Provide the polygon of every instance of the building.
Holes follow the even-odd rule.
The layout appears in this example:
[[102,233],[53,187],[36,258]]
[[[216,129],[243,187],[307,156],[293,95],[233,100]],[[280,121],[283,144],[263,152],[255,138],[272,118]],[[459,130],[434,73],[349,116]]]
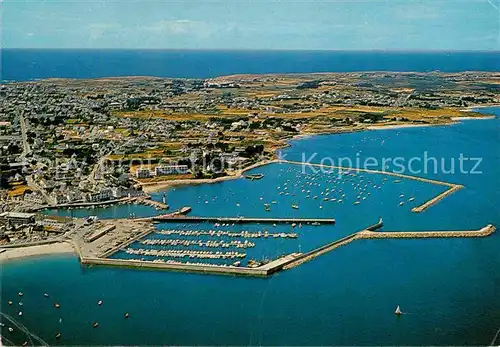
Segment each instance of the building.
[[30,224],[34,224],[35,222],[35,218],[36,214],[32,213],[7,212],[2,212],[4,213],[0,213],[0,222],[8,223],[10,224],[17,225]]
[[88,193],[85,197],[86,202],[96,202],[105,201],[111,199],[113,195],[112,194],[112,190],[109,188],[105,188],[101,190],[101,191],[93,193]]
[[155,173],[157,176],[168,175],[173,175],[184,174],[189,173],[189,169],[187,165],[166,165],[164,166],[156,166],[155,169]]
[[135,174],[136,178],[147,178],[151,177],[151,171],[149,169],[141,168],[140,169],[136,169],[136,173]]

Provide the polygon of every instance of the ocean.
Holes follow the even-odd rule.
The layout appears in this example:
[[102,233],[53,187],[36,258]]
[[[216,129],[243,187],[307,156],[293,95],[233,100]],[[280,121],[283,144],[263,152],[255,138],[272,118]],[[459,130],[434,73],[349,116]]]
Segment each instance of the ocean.
[[66,50],[36,49],[2,49],[0,79],[6,81],[24,81],[55,77],[66,78],[88,78],[126,76],[150,76],[184,78],[206,78],[234,74],[291,73],[373,71],[399,71],[422,72],[437,71],[448,72],[471,71],[500,71],[500,52],[425,52],[385,51],[317,51],[201,50]]
[[[51,344],[60,345],[472,345],[489,345],[500,327],[500,300],[498,293],[500,282],[499,232],[489,237],[474,239],[367,240],[355,241],[293,269],[263,279],[81,266],[75,256],[65,255],[36,257],[1,264],[1,311],[17,319],[32,332]],[[408,180],[384,182],[381,175],[363,174],[364,183],[370,181],[369,196],[358,205],[352,203],[356,197],[351,184],[332,181],[337,173],[315,173],[309,169],[287,164],[274,164],[254,169],[252,173],[263,173],[265,178],[255,181],[240,179],[220,183],[172,188],[165,192],[172,209],[187,205],[193,207],[192,215],[329,217],[337,220],[336,225],[295,228],[300,237],[294,240],[260,240],[250,256],[258,258],[309,249],[359,230],[384,217],[384,231],[479,229],[490,222],[500,227],[498,178],[500,174],[499,160],[500,108],[482,108],[481,112],[495,114],[498,118],[483,120],[465,120],[455,125],[385,130],[308,137],[295,140],[280,154],[291,160],[310,159],[317,163],[323,158],[381,159],[390,157],[421,158],[425,155],[445,160],[445,169],[419,175],[465,185],[464,189],[452,195],[420,214],[412,213],[408,197],[414,197],[416,205],[444,189],[430,184]],[[61,211],[51,212],[61,215],[96,215],[102,218],[125,217],[134,211],[139,215],[150,215],[156,212],[135,204],[102,209]],[[472,163],[464,164],[463,172],[447,173],[453,159],[461,156],[481,159],[477,174],[471,173]],[[326,187],[341,189],[346,195],[342,204],[313,199]],[[9,333],[4,326],[2,334],[20,345],[25,337],[19,332]],[[405,314],[399,318],[393,314],[396,305],[400,305]],[[275,200],[270,212],[264,212],[263,203]],[[262,231],[263,225],[250,225],[243,228]],[[275,231],[289,231],[290,226],[277,226]],[[423,169],[424,163],[415,163],[413,170]],[[21,299],[23,316],[17,316]],[[293,203],[301,204],[299,210],[291,209]],[[164,195],[161,191],[153,196],[158,200]],[[159,224],[160,230],[174,226]],[[94,321],[99,321],[99,328],[91,327]],[[124,312],[130,312],[130,319],[124,319]],[[203,229],[211,226],[202,224],[196,228]],[[58,309],[52,307],[55,302],[62,306]],[[54,338],[57,332],[61,332],[61,339]],[[290,195],[280,194],[286,188]]]

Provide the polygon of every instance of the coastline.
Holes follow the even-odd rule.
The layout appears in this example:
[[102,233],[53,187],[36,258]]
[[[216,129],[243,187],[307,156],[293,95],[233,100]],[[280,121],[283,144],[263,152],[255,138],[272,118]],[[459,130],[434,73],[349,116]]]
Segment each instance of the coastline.
[[213,179],[196,179],[176,180],[147,183],[141,185],[145,193],[158,192],[170,187],[176,187],[188,185],[207,184],[219,183],[222,182],[241,178],[245,172],[255,168],[278,162],[280,160],[275,159],[271,160],[267,160],[256,163],[248,167],[235,171],[234,174]]
[[[330,132],[310,133],[299,134],[287,139],[283,139],[283,146],[276,149],[275,153],[281,149],[290,146],[291,141],[323,135],[327,135],[351,133],[360,131],[379,130],[389,130],[418,127],[444,126],[457,124],[462,120],[483,120],[496,118],[495,116],[485,115],[481,116],[452,117],[449,122],[433,124],[393,124],[374,126],[362,126],[354,128],[338,128]],[[234,171],[231,175],[221,177],[213,179],[197,179],[175,180],[144,183],[140,185],[145,193],[161,192],[167,188],[203,184],[212,184],[242,178],[244,173],[255,168],[275,163],[282,162],[275,155],[275,159],[268,159],[255,163],[248,167]],[[55,244],[20,247],[6,250],[0,254],[0,264],[13,260],[21,259],[34,256],[63,254],[68,253],[76,254],[75,248],[68,242],[59,242]],[[497,105],[473,106],[467,110],[472,113],[473,109],[491,107],[500,107],[497,103]]]
[[[482,116],[451,117],[450,121],[442,123],[424,124],[414,124],[412,123],[376,125],[366,126],[362,125],[356,128],[348,127],[338,128],[330,132],[308,133],[297,134],[290,138],[283,140],[283,145],[276,150],[275,153],[281,149],[289,147],[291,141],[317,136],[352,133],[362,131],[372,131],[389,130],[409,128],[431,127],[438,126],[448,126],[457,124],[462,120],[483,120],[496,118],[495,116],[486,115]],[[280,162],[279,158],[256,163],[246,168],[236,171],[230,175],[213,179],[197,179],[177,180],[153,182],[141,184],[144,192],[147,193],[159,192],[171,187],[176,187],[190,185],[219,183],[230,180],[242,178],[244,172],[255,168],[269,164]],[[474,112],[472,109],[488,107],[500,107],[500,103],[495,105],[481,106],[471,106],[470,109],[462,111]]]
[[0,255],[0,264],[7,263],[5,262],[21,259],[45,255],[66,254],[76,254],[75,250],[71,244],[67,242],[57,242],[57,243],[42,245],[19,247],[7,249],[8,248],[2,248],[5,250]]

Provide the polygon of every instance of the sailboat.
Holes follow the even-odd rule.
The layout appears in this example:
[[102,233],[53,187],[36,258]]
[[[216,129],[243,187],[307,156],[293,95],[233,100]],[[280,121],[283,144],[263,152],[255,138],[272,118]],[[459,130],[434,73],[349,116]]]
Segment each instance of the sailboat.
[[399,316],[400,315],[404,314],[403,313],[401,310],[399,305],[398,305],[394,313]]

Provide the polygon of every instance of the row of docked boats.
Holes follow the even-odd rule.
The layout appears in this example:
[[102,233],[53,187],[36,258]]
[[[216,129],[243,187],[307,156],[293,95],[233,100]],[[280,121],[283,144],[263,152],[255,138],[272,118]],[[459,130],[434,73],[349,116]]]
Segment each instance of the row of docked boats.
[[228,259],[243,258],[247,255],[245,253],[231,251],[227,252],[222,252],[218,251],[216,252],[197,250],[167,250],[145,249],[140,248],[138,249],[132,248],[128,248],[124,251],[128,254],[132,255],[136,255],[162,257],[183,258],[187,257],[191,258],[208,259]]
[[243,241],[237,240],[233,240],[228,242],[222,241],[218,241],[210,240],[206,241],[202,240],[172,239],[146,239],[141,241],[140,240],[140,244],[147,245],[171,246],[175,246],[192,247],[192,246],[213,248],[228,248],[232,247],[239,248],[251,248],[255,247],[255,243],[250,242],[247,240]]
[[233,232],[222,230],[210,230],[206,231],[200,230],[187,230],[174,229],[170,230],[160,230],[156,231],[157,234],[166,235],[191,236],[201,236],[218,237],[245,238],[291,238],[293,239],[298,237],[297,233],[270,233],[266,230],[262,231],[254,232],[249,231]]

